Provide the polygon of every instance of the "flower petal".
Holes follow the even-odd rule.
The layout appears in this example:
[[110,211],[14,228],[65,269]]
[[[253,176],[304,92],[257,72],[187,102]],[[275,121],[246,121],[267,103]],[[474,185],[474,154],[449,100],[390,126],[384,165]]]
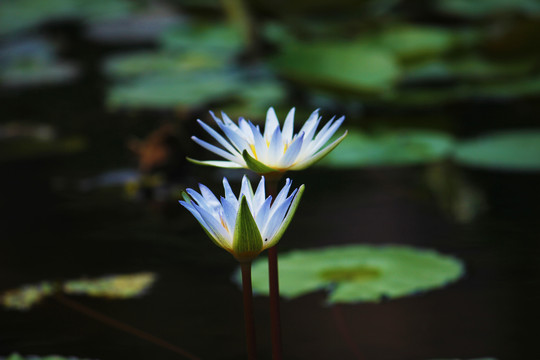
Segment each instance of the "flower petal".
[[298,163],[292,167],[290,168],[293,170],[301,170],[306,168],[310,166],[320,160],[330,152],[345,138],[349,131],[345,131],[345,133],[325,148],[320,151],[313,156],[303,161]]
[[264,134],[264,139],[269,142],[276,128],[279,128],[279,124],[277,116],[273,107],[270,107],[267,112],[265,125]]
[[233,154],[235,153],[239,153],[237,149],[232,146],[229,142],[213,129],[210,126],[198,119],[197,121],[201,127],[205,130],[213,137],[231,153]]
[[297,158],[299,153],[302,148],[302,146],[304,138],[304,133],[302,132],[293,142],[289,147],[285,153],[280,165],[282,168],[286,168],[293,164]]
[[264,249],[274,246],[280,240],[292,219],[295,213],[299,203],[304,191],[305,187],[304,185],[301,185],[292,203],[291,204],[287,214],[281,223],[281,225],[273,237],[268,241],[264,243]]
[[239,161],[238,160],[234,155],[223,150],[215,146],[210,144],[205,141],[201,140],[194,136],[192,136],[191,139],[201,146],[228,160],[235,162]]
[[294,124],[295,108],[293,107],[289,112],[285,120],[283,128],[282,135],[283,139],[289,143],[293,140],[292,139],[294,128]]

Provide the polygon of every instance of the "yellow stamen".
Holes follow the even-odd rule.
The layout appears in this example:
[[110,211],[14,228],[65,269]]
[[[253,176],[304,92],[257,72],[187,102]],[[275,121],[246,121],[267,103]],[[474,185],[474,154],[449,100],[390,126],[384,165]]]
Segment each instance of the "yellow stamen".
[[254,144],[250,144],[250,147],[254,155],[254,158],[257,159],[257,155]]

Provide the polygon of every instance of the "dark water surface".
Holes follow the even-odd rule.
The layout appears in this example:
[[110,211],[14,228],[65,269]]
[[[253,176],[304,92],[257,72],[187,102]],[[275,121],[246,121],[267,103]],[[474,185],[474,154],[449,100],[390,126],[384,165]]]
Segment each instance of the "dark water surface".
[[[294,221],[280,244],[281,251],[349,243],[406,244],[435,249],[465,260],[468,273],[460,281],[442,289],[376,304],[325,306],[322,292],[282,302],[283,332],[286,359],[369,359],[373,360],[494,357],[501,359],[540,359],[536,342],[539,293],[538,201],[536,193],[528,186],[538,180],[537,175],[472,172],[470,177],[487,189],[491,210],[468,225],[458,225],[444,214],[421,186],[422,168],[404,168],[392,170],[341,171],[314,170],[293,175],[296,184],[307,183],[307,191]],[[75,157],[2,164],[2,249],[0,253],[0,284],[2,290],[40,281],[154,270],[160,277],[147,296],[129,300],[110,300],[76,297],[70,298],[111,318],[165,340],[203,359],[244,359],[244,344],[241,292],[230,280],[236,264],[231,255],[211,244],[189,213],[172,201],[159,210],[126,198],[119,189],[103,189],[85,193],[69,190],[55,190],[50,179],[69,168],[78,169]],[[0,356],[16,351],[25,354],[59,354],[100,359],[180,359],[185,357],[77,312],[52,297],[27,312],[0,310]],[[271,359],[267,297],[256,297],[255,303],[260,359]],[[205,182],[215,189],[219,188],[219,175],[208,172]]]

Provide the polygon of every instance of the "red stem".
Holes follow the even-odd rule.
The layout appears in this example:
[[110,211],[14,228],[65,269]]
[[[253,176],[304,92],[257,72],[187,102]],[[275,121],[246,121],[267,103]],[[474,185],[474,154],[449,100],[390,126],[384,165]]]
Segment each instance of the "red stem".
[[252,284],[251,279],[251,262],[241,262],[242,281],[243,291],[244,313],[245,324],[246,334],[246,341],[248,357],[249,360],[256,360],[256,342],[254,321],[253,306]]
[[[276,245],[268,249],[269,288],[270,308],[271,331],[272,349],[272,360],[282,360],[282,356],[283,352],[282,347],[281,324],[280,309],[279,284],[278,269],[278,252],[277,245]],[[267,182],[267,195],[271,195],[274,200],[277,195],[277,184],[279,179],[269,179]]]

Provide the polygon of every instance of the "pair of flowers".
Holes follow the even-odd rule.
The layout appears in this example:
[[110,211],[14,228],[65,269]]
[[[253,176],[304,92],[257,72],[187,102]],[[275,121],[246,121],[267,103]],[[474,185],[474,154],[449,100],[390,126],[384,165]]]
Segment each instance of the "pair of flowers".
[[[323,148],[344,121],[344,117],[337,119],[333,118],[324,125],[317,134],[317,129],[321,119],[317,110],[313,112],[297,134],[294,134],[294,108],[289,112],[281,129],[275,110],[271,107],[267,113],[264,131],[249,121],[240,117],[237,125],[223,112],[221,120],[212,113],[211,114],[224,136],[202,121],[198,120],[199,124],[220,144],[222,148],[213,145],[196,137],[191,137],[196,143],[226,159],[228,161],[206,161],[190,160],[198,164],[228,168],[247,168],[261,175],[282,173],[288,170],[300,170],[306,168],[321,159],[336,147],[346,137],[347,132],[331,143]],[[226,178],[222,179],[225,195],[219,199],[204,185],[199,185],[200,193],[192,189],[187,189],[181,204],[192,213],[215,244],[227,250],[240,262],[249,262],[264,250],[277,244],[292,219],[304,190],[304,184],[290,193],[291,181],[287,178],[284,186],[274,199],[266,195],[264,175],[261,179],[255,191],[244,175],[239,196],[235,196]]]

